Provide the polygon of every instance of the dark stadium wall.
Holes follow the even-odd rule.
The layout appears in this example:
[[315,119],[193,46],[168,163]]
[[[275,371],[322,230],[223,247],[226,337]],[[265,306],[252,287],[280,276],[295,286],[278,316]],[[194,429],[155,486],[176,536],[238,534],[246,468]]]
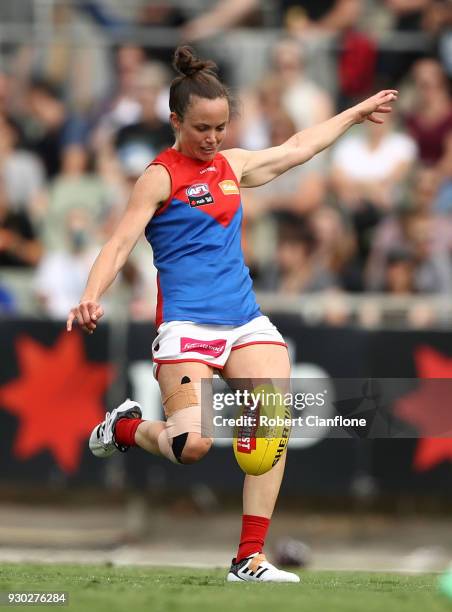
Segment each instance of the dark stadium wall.
[[[67,335],[62,324],[42,321],[4,321],[0,322],[1,367],[0,372],[0,485],[73,487],[111,484],[110,461],[101,462],[90,455],[86,444],[90,431],[108,409],[127,395],[146,403],[152,391],[154,416],[159,416],[160,407],[151,374],[150,347],[155,331],[149,324],[131,323],[118,344],[118,330],[106,324],[100,326],[93,336],[84,336],[77,330]],[[294,440],[289,453],[284,491],[291,496],[348,496],[361,487],[376,495],[396,494],[452,496],[452,440],[444,435],[431,436],[427,422],[410,416],[410,406],[425,400],[425,414],[433,419],[438,409],[437,398],[423,380],[452,379],[452,334],[433,332],[378,332],[347,328],[305,327],[298,318],[280,314],[272,317],[290,345],[295,371],[302,364],[323,372],[331,379],[384,377],[418,379],[418,385],[409,397],[415,400],[403,414],[410,434],[397,439],[365,439],[353,433],[344,439]],[[120,462],[123,476],[119,486],[152,487],[168,492],[206,485],[220,492],[239,491],[242,475],[229,446],[215,446],[208,458],[194,466],[176,466],[135,449],[111,461]]]

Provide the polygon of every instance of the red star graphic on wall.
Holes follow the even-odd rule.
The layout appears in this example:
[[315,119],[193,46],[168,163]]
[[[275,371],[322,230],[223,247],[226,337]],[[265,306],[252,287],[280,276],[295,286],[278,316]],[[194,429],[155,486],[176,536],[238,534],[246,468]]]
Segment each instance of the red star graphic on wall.
[[452,434],[452,358],[443,355],[430,347],[419,347],[414,354],[414,359],[417,373],[420,378],[425,379],[415,391],[399,400],[396,405],[396,411],[397,415],[415,426],[424,437],[418,443],[415,453],[413,466],[416,471],[426,471],[447,460],[452,461],[452,438],[443,436]]
[[2,407],[19,418],[19,427],[13,448],[14,455],[21,460],[28,459],[42,451],[49,450],[62,470],[68,473],[76,471],[80,463],[82,446],[94,426],[104,418],[104,411],[102,398],[108,385],[112,379],[112,366],[87,361],[84,353],[81,335],[75,331],[70,334],[63,332],[53,347],[47,347],[28,337],[20,337],[15,344],[21,376],[0,388],[0,403]]

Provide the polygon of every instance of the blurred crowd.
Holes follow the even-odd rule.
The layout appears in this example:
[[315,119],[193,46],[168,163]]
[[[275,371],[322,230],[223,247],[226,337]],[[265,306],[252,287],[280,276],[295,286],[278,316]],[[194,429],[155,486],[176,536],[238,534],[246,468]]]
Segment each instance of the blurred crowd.
[[[269,25],[280,27],[280,36],[269,44],[265,69],[237,91],[238,109],[230,124],[224,148],[239,147],[255,150],[281,144],[295,132],[324,120],[383,87],[399,88],[401,95],[396,110],[383,126],[367,123],[352,129],[332,148],[263,187],[244,191],[244,251],[257,289],[295,296],[328,291],[335,306],[324,318],[331,323],[349,323],[350,313],[336,304],[341,295],[377,292],[394,296],[452,295],[452,3],[448,0],[305,0],[240,0],[209,2],[205,10],[188,14],[174,3],[137,1],[135,13],[117,9],[120,4],[107,0],[55,2],[51,15],[54,37],[41,47],[22,43],[3,45],[0,75],[0,315],[21,310],[13,290],[2,278],[2,270],[27,269],[38,315],[64,319],[83,291],[90,266],[123,211],[134,182],[158,152],[174,143],[168,120],[168,85],[174,76],[169,61],[173,48],[139,46],[127,35],[136,26],[172,28],[176,39],[197,45],[201,55],[215,55],[215,37],[243,25],[265,34],[269,5],[272,18]],[[151,249],[141,240],[120,279],[131,290],[130,313],[133,318],[153,318],[156,287]],[[103,45],[101,55],[89,45],[72,48],[64,40],[64,26],[78,19],[97,36],[123,38],[122,43]],[[323,76],[312,71],[314,42],[324,37],[331,43],[323,48],[337,75],[334,87],[325,88]],[[419,327],[435,324],[435,311],[418,303],[406,314],[411,324]],[[383,45],[382,39],[397,41],[400,32],[422,36],[423,45]],[[220,58],[221,73],[234,84],[234,65]],[[363,322],[382,323],[381,312],[364,313]]]

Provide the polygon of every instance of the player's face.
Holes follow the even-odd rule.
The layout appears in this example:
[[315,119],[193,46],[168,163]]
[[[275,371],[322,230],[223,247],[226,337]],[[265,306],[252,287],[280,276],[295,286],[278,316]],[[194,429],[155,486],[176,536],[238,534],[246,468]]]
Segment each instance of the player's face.
[[191,157],[205,161],[212,160],[219,149],[225,136],[226,129],[229,118],[229,107],[228,102],[224,97],[211,100],[193,96],[182,121],[178,120],[177,116],[172,116],[171,118],[177,134],[177,143],[180,151]]

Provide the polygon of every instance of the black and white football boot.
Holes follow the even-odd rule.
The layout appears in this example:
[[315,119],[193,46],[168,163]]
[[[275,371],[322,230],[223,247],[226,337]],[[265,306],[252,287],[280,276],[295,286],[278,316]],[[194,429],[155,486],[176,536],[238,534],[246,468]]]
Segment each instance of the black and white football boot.
[[90,436],[89,443],[89,447],[91,451],[96,457],[105,458],[109,457],[118,450],[125,453],[129,447],[117,443],[114,436],[115,426],[118,421],[123,418],[142,418],[142,411],[140,405],[136,402],[128,399],[111,412],[106,412],[105,420],[94,428]]
[[240,582],[244,581],[255,582],[291,582],[296,583],[300,582],[300,577],[296,574],[281,570],[269,563],[263,553],[256,553],[237,562],[233,559],[227,578],[227,582]]

